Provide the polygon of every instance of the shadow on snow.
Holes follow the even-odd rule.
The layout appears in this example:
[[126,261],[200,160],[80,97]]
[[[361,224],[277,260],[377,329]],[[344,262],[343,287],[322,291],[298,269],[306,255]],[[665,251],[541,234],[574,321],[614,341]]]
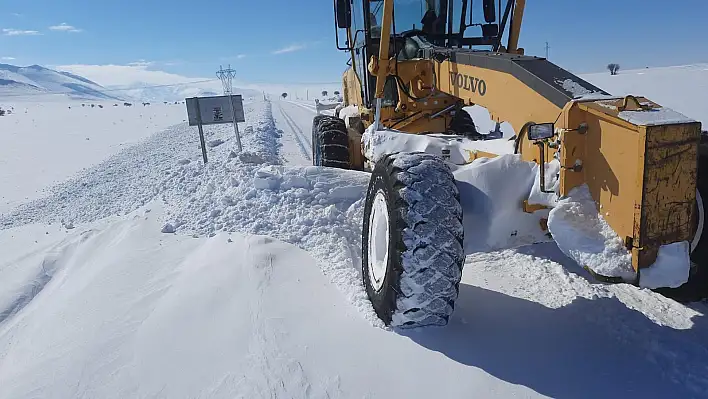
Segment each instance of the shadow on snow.
[[467,284],[461,284],[458,305],[447,327],[396,331],[426,348],[438,352],[463,365],[477,367],[498,378],[514,384],[524,385],[539,393],[553,397],[594,398],[625,397],[698,397],[708,392],[708,324],[705,317],[696,318],[691,329],[679,330],[655,324],[640,312],[628,308],[616,298],[601,298],[593,300],[578,297],[569,305],[556,309],[549,308],[540,304]]

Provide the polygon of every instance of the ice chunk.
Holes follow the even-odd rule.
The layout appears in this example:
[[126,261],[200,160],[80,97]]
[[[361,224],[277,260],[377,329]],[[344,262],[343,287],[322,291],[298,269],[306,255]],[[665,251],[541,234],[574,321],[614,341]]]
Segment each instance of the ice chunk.
[[208,142],[208,146],[212,148],[216,147],[224,143],[224,140],[220,139],[215,139]]
[[175,226],[174,226],[170,223],[166,223],[161,230],[162,233],[174,233],[176,230]]
[[301,176],[292,175],[284,177],[281,187],[284,191],[292,188],[309,188],[310,184],[309,180]]
[[659,249],[657,259],[652,266],[640,270],[639,286],[652,289],[663,287],[675,288],[680,286],[688,280],[690,267],[690,256],[689,258],[690,247],[688,241],[683,241],[670,244],[662,245]]

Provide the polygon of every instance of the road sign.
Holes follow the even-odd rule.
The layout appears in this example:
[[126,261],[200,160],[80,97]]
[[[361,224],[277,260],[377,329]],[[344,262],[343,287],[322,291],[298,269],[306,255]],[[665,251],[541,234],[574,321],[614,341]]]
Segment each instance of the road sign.
[[[231,105],[229,96],[222,96],[186,98],[186,103],[188,115],[189,126],[205,125],[240,122],[245,122],[245,118],[242,99],[242,95],[234,95],[230,96],[232,101],[233,109]],[[201,124],[198,119],[200,113],[201,115]]]
[[186,98],[186,104],[188,115],[188,122],[189,126],[198,126],[201,146],[204,163],[208,163],[203,130],[203,125],[229,123],[233,124],[237,141],[238,151],[242,151],[240,136],[238,129],[238,122],[245,122],[245,118],[242,99],[242,95],[225,95],[223,96]]

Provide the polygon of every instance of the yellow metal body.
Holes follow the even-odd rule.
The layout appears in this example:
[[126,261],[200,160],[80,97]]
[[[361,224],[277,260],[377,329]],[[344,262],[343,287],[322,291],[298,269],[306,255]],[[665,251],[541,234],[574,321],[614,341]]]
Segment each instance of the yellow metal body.
[[[449,123],[447,113],[432,117],[452,105],[480,105],[486,108],[494,120],[509,122],[520,137],[518,150],[523,160],[540,163],[551,161],[560,149],[560,195],[564,196],[577,186],[587,184],[602,216],[626,244],[632,255],[632,264],[636,270],[653,265],[660,245],[681,241],[690,241],[694,235],[698,147],[701,128],[700,123],[663,123],[651,126],[633,124],[620,117],[620,111],[641,110],[648,112],[661,106],[642,97],[630,97],[611,100],[572,100],[561,106],[555,104],[510,73],[446,60],[438,61],[426,59],[399,61],[389,58],[389,42],[382,40],[378,57],[371,57],[368,66],[369,72],[376,77],[376,99],[383,96],[386,78],[396,73],[418,100],[411,99],[399,85],[397,106],[381,108],[381,125],[410,133],[444,132]],[[544,142],[546,159],[541,160],[538,144],[524,138],[527,123],[555,122],[557,146]],[[517,0],[506,52],[521,55],[524,51],[517,46],[525,0]],[[344,75],[344,91],[346,104],[362,105],[360,84],[351,68]],[[382,38],[390,35],[392,0],[384,0]],[[365,127],[374,122],[374,110],[360,107],[362,121]],[[471,159],[482,156],[492,157],[496,154],[478,152]],[[519,205],[531,211],[539,208],[527,203]]]

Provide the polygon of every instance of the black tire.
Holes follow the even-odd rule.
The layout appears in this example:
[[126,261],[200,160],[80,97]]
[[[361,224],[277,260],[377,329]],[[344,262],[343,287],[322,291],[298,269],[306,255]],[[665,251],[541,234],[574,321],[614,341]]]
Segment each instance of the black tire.
[[[432,325],[446,325],[454,307],[458,294],[464,259],[462,213],[457,186],[449,168],[440,157],[423,153],[398,153],[389,155],[378,162],[373,170],[366,197],[362,236],[362,273],[366,291],[376,313],[385,324],[402,327],[418,327]],[[372,276],[369,264],[369,247],[376,251],[376,244],[369,241],[373,203],[380,192],[384,196],[388,218],[388,246],[384,245],[388,256],[386,262],[381,262],[385,270],[382,277]]]
[[312,155],[313,165],[349,169],[350,165],[349,142],[347,130],[343,120],[333,116],[325,115],[318,115],[313,119],[312,140]]
[[467,111],[461,109],[456,111],[452,118],[452,120],[448,129],[450,133],[467,137],[473,140],[480,140],[484,138],[476,129],[476,125],[474,124],[473,120]]
[[[692,263],[688,281],[684,284],[676,288],[661,288],[656,291],[679,302],[691,302],[703,300],[708,298],[708,229],[703,228],[698,242],[690,256]],[[708,224],[708,181],[708,154],[699,156],[697,184],[697,188],[702,200],[702,210],[704,218],[704,226]],[[708,149],[707,145],[704,149]],[[699,205],[697,202],[697,209]]]

